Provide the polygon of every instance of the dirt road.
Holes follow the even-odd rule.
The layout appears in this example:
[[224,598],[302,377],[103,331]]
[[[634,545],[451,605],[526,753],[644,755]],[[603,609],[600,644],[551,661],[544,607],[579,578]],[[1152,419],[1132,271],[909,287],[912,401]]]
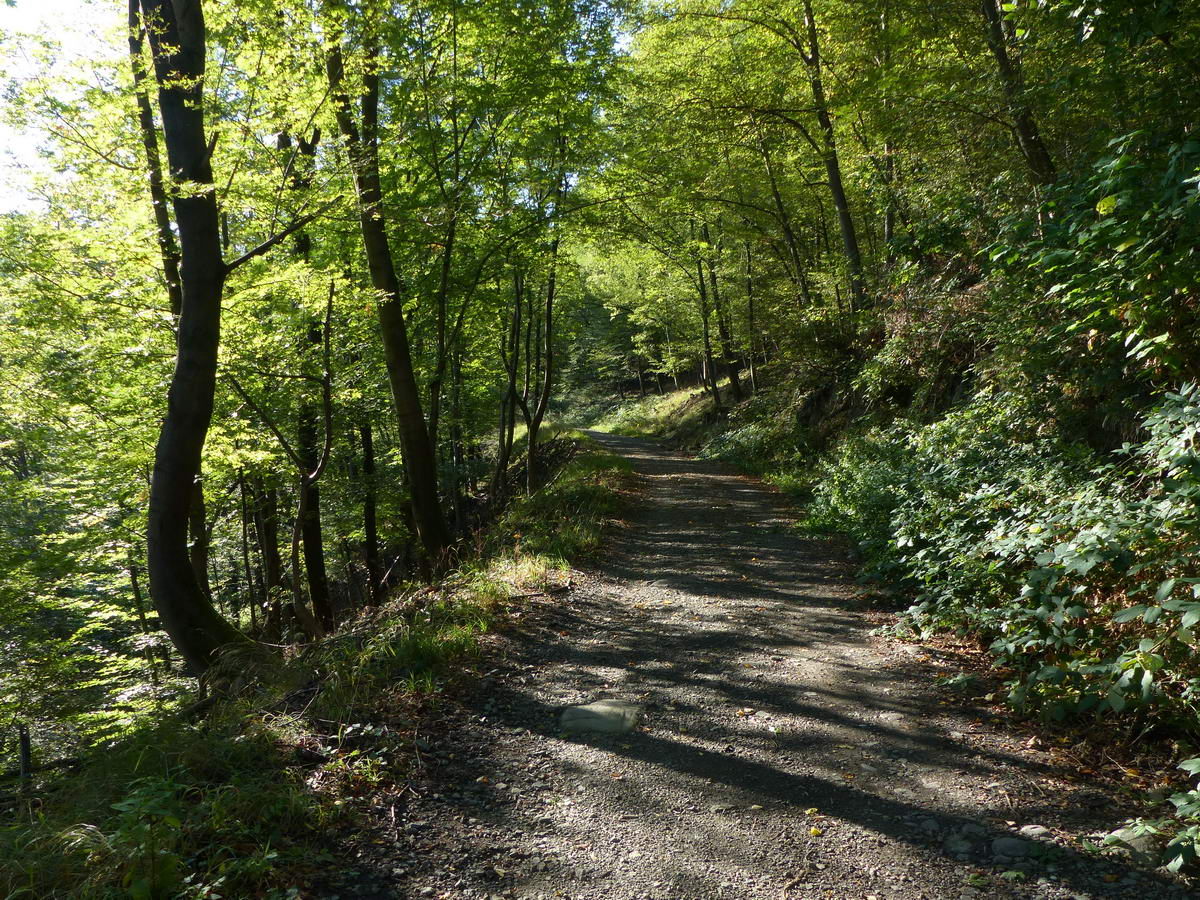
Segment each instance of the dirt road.
[[[752,479],[640,440],[597,434],[595,439],[634,462],[641,496],[599,567],[582,578],[574,593],[539,604],[497,650],[500,661],[472,692],[471,706],[425,747],[429,778],[363,859],[372,876],[342,896],[622,899],[798,898],[1193,897],[1169,880],[1086,855],[1076,837],[1115,827],[1128,812],[1102,789],[1079,782],[984,711],[948,699],[935,652],[874,636],[847,566],[833,544],[790,531],[795,515],[779,495]],[[557,725],[563,708],[603,698],[631,701],[642,709],[641,726],[627,735],[562,736]]]

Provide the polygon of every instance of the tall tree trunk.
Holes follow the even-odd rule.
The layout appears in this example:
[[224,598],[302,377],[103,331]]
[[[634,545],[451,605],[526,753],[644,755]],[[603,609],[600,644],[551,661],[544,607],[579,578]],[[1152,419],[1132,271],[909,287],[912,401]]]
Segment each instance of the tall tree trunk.
[[466,468],[466,457],[462,425],[462,345],[456,345],[452,353],[451,372],[451,432],[450,439],[452,482],[451,489],[456,533],[463,534],[465,530],[463,499],[464,472]]
[[810,0],[804,0],[804,11],[808,42],[808,52],[806,60],[814,106],[821,132],[821,150],[831,194],[837,215],[850,279],[852,310],[862,308],[865,302],[862,261],[856,231],[842,177],[834,127],[823,84],[822,65],[817,28]]
[[279,507],[277,489],[273,483],[268,486],[259,478],[253,491],[257,501],[255,505],[256,529],[259,539],[260,554],[264,564],[265,598],[267,613],[266,634],[277,638],[282,628],[282,597],[285,589],[279,531]]
[[368,419],[364,419],[359,427],[362,455],[363,518],[364,528],[364,559],[367,572],[369,601],[373,605],[378,605],[383,599],[377,520],[377,498],[376,465],[372,427]]
[[336,45],[327,50],[326,68],[339,130],[346,144],[358,202],[360,229],[371,281],[380,298],[377,306],[387,368],[417,530],[427,554],[437,565],[450,544],[438,494],[436,463],[423,413],[413,365],[403,308],[401,286],[388,239],[378,155],[379,74],[376,65],[378,53],[374,45],[368,47],[368,67],[361,86],[355,86],[361,105],[360,121],[355,120],[346,86],[341,47]]
[[208,574],[210,553],[210,543],[202,478],[198,474],[193,484],[191,503],[188,513],[189,559],[199,585],[204,594],[211,599],[212,595]]
[[[300,528],[305,572],[313,611],[327,632],[334,628],[335,622],[330,596],[326,568],[320,502],[320,487],[316,480],[302,479],[298,490],[305,494],[298,507],[303,510]],[[301,405],[298,432],[297,450],[306,473],[314,471],[319,464],[318,427],[316,407],[304,401]],[[320,344],[321,338],[319,328],[316,332],[316,343]],[[295,571],[293,577],[299,577]]]
[[719,289],[714,258],[718,251],[711,241],[709,226],[706,222],[702,227],[702,234],[710,252],[705,254],[714,310],[716,315],[723,356],[730,381],[732,397],[735,403],[740,403],[744,397],[739,375],[740,366],[734,351],[729,315],[723,304]]
[[254,570],[251,563],[250,541],[251,518],[246,483],[244,473],[239,473],[240,514],[241,522],[241,546],[242,558],[247,587],[247,592],[250,615],[250,628],[251,634],[256,633],[258,628],[258,610],[260,606],[261,599],[256,590],[256,582]]
[[998,0],[982,0],[981,4],[986,26],[988,44],[997,64],[1001,86],[1010,111],[1017,143],[1036,184],[1046,186],[1054,183],[1057,179],[1056,167],[1041,137],[1032,111],[1025,99],[1023,73],[1019,59],[1011,57],[1008,51],[1009,39]]
[[557,263],[560,237],[556,234],[550,245],[550,266],[543,315],[539,322],[541,366],[541,383],[532,415],[527,415],[527,493],[532,494],[540,484],[539,432],[549,405],[554,373],[553,337],[554,333],[554,307],[557,277]]
[[188,516],[214,401],[223,285],[227,271],[222,257],[217,202],[204,127],[203,94],[206,42],[202,5],[198,0],[141,0],[153,56],[159,105],[171,178],[180,186],[173,203],[181,253],[181,311],[178,324],[176,365],[169,388],[166,413],[156,448],[148,511],[147,550],[151,596],[164,627],[194,673],[202,674],[210,667],[221,647],[245,638],[214,610],[189,561],[187,528]]
[[[145,605],[140,586],[140,581],[132,547],[129,546],[127,568],[133,598],[141,632],[144,638],[148,638],[151,632],[145,612]],[[159,682],[157,663],[151,647],[148,642],[144,648],[144,655],[147,662],[151,684],[157,686]]]
[[143,54],[145,33],[139,10],[139,0],[128,0],[128,44],[140,134],[146,159],[146,171],[165,283],[172,315],[177,319],[182,311],[182,290],[179,274],[179,251],[172,227],[166,189],[163,177],[157,130],[155,126],[152,108],[146,83],[147,73]]
[[507,372],[507,382],[505,391],[501,400],[497,458],[491,485],[490,502],[493,508],[497,508],[503,502],[507,486],[507,475],[514,439],[515,420],[517,409],[517,384],[520,354],[521,315],[524,301],[522,276],[520,271],[515,269],[513,273],[514,298],[507,336],[501,343],[501,356]]
[[442,401],[442,392],[447,353],[447,333],[448,299],[457,227],[457,199],[454,207],[450,210],[448,224],[443,246],[438,287],[435,299],[436,319],[436,359],[434,372],[429,384],[429,413],[428,430],[432,451],[436,456]]
[[791,264],[791,274],[796,282],[805,288],[803,297],[806,307],[809,303],[804,268],[804,262],[800,252],[798,240],[793,227],[790,215],[784,203],[778,184],[772,159],[764,138],[755,124],[758,144],[771,191],[773,201]]
[[701,315],[703,348],[702,359],[702,382],[713,395],[715,408],[719,411],[722,407],[718,383],[713,362],[713,357],[710,322],[710,306],[708,300],[704,269],[702,261],[698,255],[696,259],[698,293]]
[[748,328],[749,337],[748,346],[748,359],[751,384],[751,391],[756,394],[758,390],[756,367],[756,332],[755,299],[752,260],[751,242],[747,239],[744,243],[745,255],[745,271],[747,302]]
[[[299,505],[305,512],[300,524],[305,571],[313,610],[325,631],[332,631],[336,624],[327,575],[321,514],[320,489],[317,481],[302,477],[298,490],[305,494]],[[320,464],[321,453],[318,444],[318,422],[322,415],[322,404],[328,398],[316,399],[306,391],[300,396],[297,426],[297,449],[304,473],[312,473]],[[292,192],[303,193],[311,187],[311,176],[321,132],[315,129],[310,141],[299,135],[296,141],[296,149],[290,161],[290,187]],[[321,355],[324,344],[322,328],[316,319],[310,317],[307,333],[308,350]],[[293,254],[297,260],[308,263],[311,253],[311,240],[305,230],[296,232]],[[292,150],[292,136],[283,131],[277,139],[277,149]]]

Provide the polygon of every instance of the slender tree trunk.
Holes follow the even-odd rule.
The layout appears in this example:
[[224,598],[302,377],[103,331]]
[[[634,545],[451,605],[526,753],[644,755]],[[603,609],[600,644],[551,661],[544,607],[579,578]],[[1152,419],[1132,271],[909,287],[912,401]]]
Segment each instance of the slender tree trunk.
[[369,420],[364,419],[359,428],[362,452],[363,521],[364,525],[364,557],[368,580],[368,596],[371,605],[378,605],[383,599],[377,520],[377,500],[376,463],[372,428]]
[[751,245],[749,240],[744,242],[746,268],[745,269],[749,342],[748,362],[752,393],[757,393],[758,389],[756,373],[756,332],[755,299]]
[[702,233],[709,250],[706,259],[712,299],[718,327],[723,357],[730,381],[732,397],[735,403],[740,403],[744,397],[739,375],[739,364],[734,350],[729,316],[721,299],[713,253],[718,252],[711,242],[709,226],[706,222],[702,227]]
[[189,547],[189,559],[201,589],[210,600],[212,596],[208,573],[210,553],[210,543],[202,478],[198,475],[194,482],[188,517]]
[[[769,150],[762,135],[758,134],[757,141],[763,161],[776,211],[791,264],[791,273],[797,284],[806,285],[803,259],[800,252],[799,243],[792,224],[790,215],[783,201]],[[804,304],[808,305],[807,291],[805,291]]]
[[347,148],[358,201],[360,231],[372,284],[380,296],[378,311],[386,363],[417,531],[429,557],[439,565],[450,543],[438,493],[436,463],[423,414],[404,317],[401,285],[390,247],[383,204],[378,152],[379,75],[376,66],[377,48],[368,47],[369,64],[361,86],[356,89],[361,105],[361,119],[356,123],[347,89],[340,45],[327,51],[327,74],[339,129]]
[[429,407],[428,430],[432,451],[436,456],[442,401],[442,391],[447,352],[447,327],[448,299],[457,229],[457,199],[450,211],[441,260],[439,283],[435,299],[437,322],[436,328],[437,350],[435,369],[429,385],[430,402]]
[[141,0],[153,57],[170,174],[180,188],[173,201],[181,254],[181,312],[178,324],[176,365],[169,388],[166,413],[156,447],[148,514],[147,551],[151,595],[164,627],[194,673],[205,673],[222,647],[245,638],[214,610],[191,565],[188,552],[187,525],[204,442],[211,420],[215,391],[222,291],[227,269],[222,258],[217,204],[209,149],[204,130],[203,93],[206,39],[201,1]]
[[[300,526],[304,564],[310,599],[314,612],[327,632],[334,628],[335,620],[330,596],[326,567],[320,501],[320,487],[318,482],[303,478],[298,489],[306,495],[299,506],[304,510]],[[319,465],[319,456],[317,411],[309,402],[301,404],[297,449],[306,472],[312,472]],[[320,344],[320,330],[316,331],[316,341]],[[295,571],[292,577],[299,577]]]
[[540,466],[538,438],[540,429],[549,405],[554,373],[553,341],[554,337],[554,310],[557,276],[557,263],[559,244],[559,238],[556,234],[550,244],[550,266],[543,315],[540,325],[542,331],[541,354],[541,384],[532,416],[528,418],[527,453],[527,493],[532,494],[540,484]]
[[1003,15],[998,0],[980,0],[986,25],[988,45],[996,61],[1002,89],[1009,108],[1018,147],[1026,162],[1035,183],[1042,186],[1053,184],[1057,179],[1057,171],[1052,158],[1041,137],[1032,111],[1025,99],[1023,73],[1019,59],[1011,57],[1008,51],[1009,40]]
[[852,310],[862,308],[865,302],[862,261],[856,231],[842,177],[834,127],[823,85],[822,66],[817,29],[810,0],[804,0],[804,12],[809,48],[806,60],[815,110],[822,135],[822,154],[832,199],[836,210],[850,278]]
[[164,181],[157,132],[146,82],[148,76],[144,59],[144,32],[139,7],[139,0],[128,0],[128,35],[129,55],[138,114],[139,129],[146,160],[146,169],[164,278],[172,314],[177,320],[182,310],[182,288],[179,275],[179,252],[172,226],[166,189]]
[[258,537],[260,557],[263,561],[264,577],[264,590],[263,594],[266,617],[263,634],[269,639],[277,639],[282,629],[282,597],[286,590],[283,575],[283,566],[279,540],[278,496],[275,484],[268,486],[258,477],[251,493],[254,498],[255,531]]
[[698,293],[701,312],[703,349],[702,358],[702,382],[713,395],[715,408],[719,411],[721,407],[721,401],[717,379],[713,362],[713,358],[710,323],[710,307],[708,301],[703,263],[698,256],[696,260]]
[[250,628],[252,634],[257,632],[258,628],[257,613],[262,597],[256,592],[256,580],[254,570],[251,563],[250,542],[251,516],[244,473],[239,473],[239,484],[241,528],[241,546],[242,558],[246,581],[250,615]]
[[[151,632],[145,612],[145,605],[140,585],[140,581],[132,547],[128,548],[128,561],[127,566],[131,590],[142,636],[148,638]],[[159,682],[157,663],[151,647],[148,643],[144,648],[144,655],[147,662],[151,684],[157,686]]]
[[466,468],[466,457],[462,425],[462,345],[456,345],[452,353],[451,376],[450,412],[451,416],[450,440],[452,481],[452,498],[456,533],[464,535],[466,528],[463,505],[464,472]]
[[497,459],[492,481],[490,496],[491,505],[496,509],[503,501],[507,486],[507,475],[514,439],[515,420],[517,408],[517,384],[519,364],[521,324],[521,315],[524,301],[522,276],[519,270],[513,270],[514,301],[509,322],[508,335],[501,344],[501,356],[507,372],[507,385],[501,401]]
[[[305,494],[299,505],[305,511],[300,526],[305,571],[312,607],[324,630],[331,631],[336,625],[327,574],[321,514],[320,489],[317,481],[302,477],[298,489]],[[320,464],[321,451],[319,446],[318,423],[322,416],[322,404],[326,398],[316,399],[306,392],[300,397],[297,424],[297,450],[304,474],[314,472]],[[290,168],[289,186],[292,192],[302,194],[310,188],[317,147],[321,136],[318,128],[308,140],[302,135],[295,140],[295,150],[287,163]],[[321,355],[324,344],[322,328],[317,319],[310,318],[306,339],[308,351]],[[308,263],[311,253],[311,240],[305,230],[296,232],[293,255],[297,260]],[[277,137],[277,150],[288,151],[293,149],[292,137],[285,130]]]

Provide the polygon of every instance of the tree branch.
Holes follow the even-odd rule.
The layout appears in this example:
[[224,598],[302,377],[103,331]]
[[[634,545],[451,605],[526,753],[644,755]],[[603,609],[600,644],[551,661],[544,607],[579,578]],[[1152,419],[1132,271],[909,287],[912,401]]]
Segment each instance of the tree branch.
[[319,209],[296,220],[282,231],[277,233],[260,244],[231,262],[225,264],[225,270],[227,274],[254,258],[264,254],[292,234],[305,226],[341,201],[342,197],[340,195],[322,205]]
[[304,469],[303,462],[279,429],[272,418],[251,398],[232,374],[226,374],[225,377],[237,393],[263,421],[275,436],[288,456],[302,473]]

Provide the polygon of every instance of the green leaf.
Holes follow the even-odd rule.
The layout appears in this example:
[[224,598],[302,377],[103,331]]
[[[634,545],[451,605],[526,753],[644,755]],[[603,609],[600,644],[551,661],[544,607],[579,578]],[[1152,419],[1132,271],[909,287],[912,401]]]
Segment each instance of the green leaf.
[[1121,611],[1113,616],[1113,622],[1118,623],[1126,623],[1142,616],[1147,611],[1147,606],[1139,604]]
[[1126,705],[1126,700],[1122,691],[1118,687],[1113,687],[1108,691],[1107,698],[1109,704],[1113,711],[1119,713],[1123,711]]

